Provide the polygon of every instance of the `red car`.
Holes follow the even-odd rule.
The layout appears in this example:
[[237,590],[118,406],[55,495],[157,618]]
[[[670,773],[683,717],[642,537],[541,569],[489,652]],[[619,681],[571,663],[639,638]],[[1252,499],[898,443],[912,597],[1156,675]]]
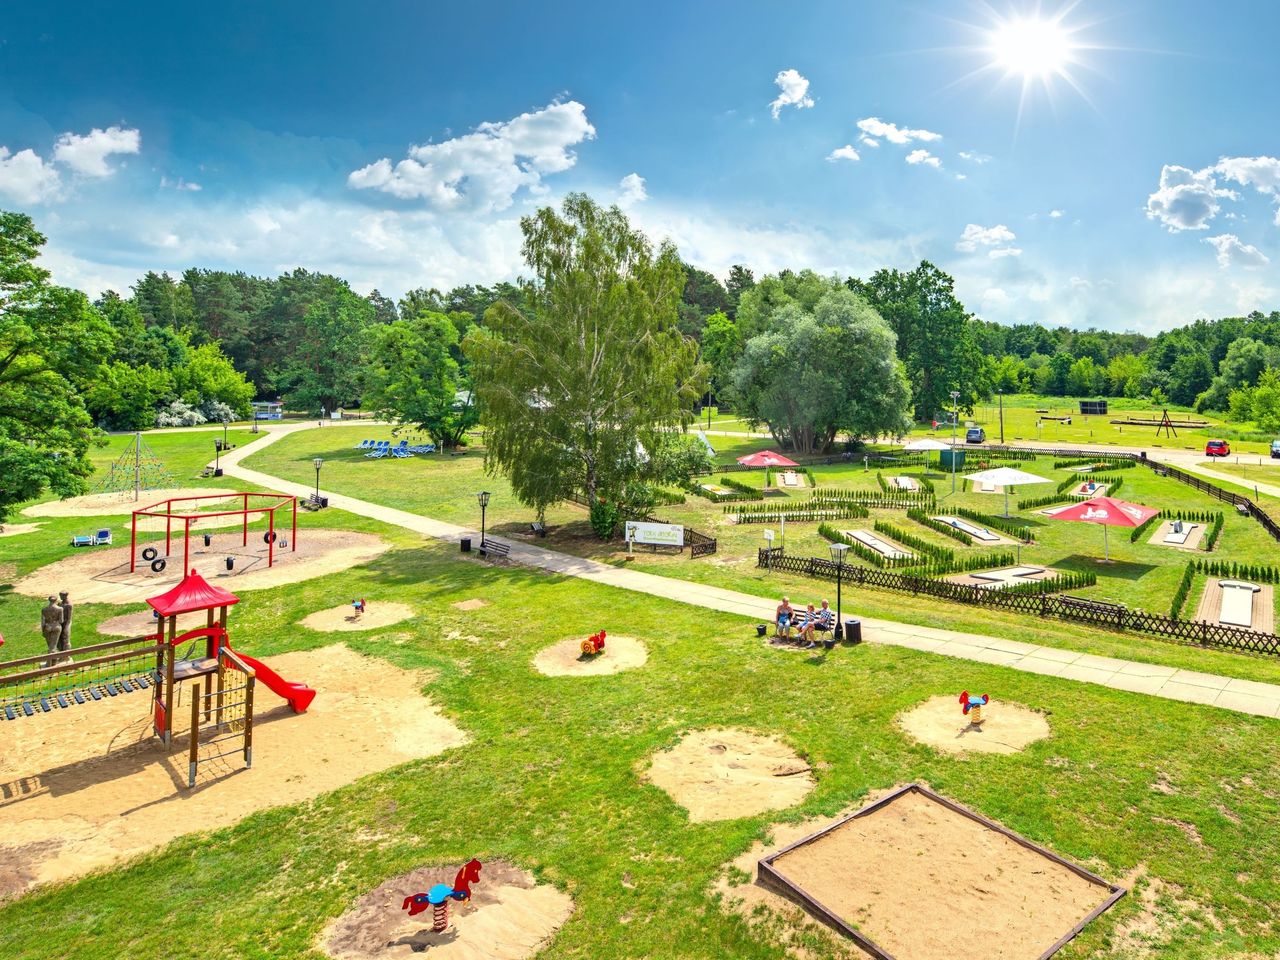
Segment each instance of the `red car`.
[[1230,455],[1230,448],[1228,442],[1224,440],[1211,440],[1206,444],[1205,455],[1209,457],[1226,457]]

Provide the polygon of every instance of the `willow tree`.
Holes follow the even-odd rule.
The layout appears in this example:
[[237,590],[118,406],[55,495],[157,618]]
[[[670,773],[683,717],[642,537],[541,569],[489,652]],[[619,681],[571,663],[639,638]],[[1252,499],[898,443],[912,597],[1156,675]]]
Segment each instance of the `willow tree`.
[[[522,219],[523,255],[533,278],[522,282],[520,308],[503,299],[487,310],[483,328],[475,328],[465,342],[486,429],[486,467],[506,474],[518,499],[541,514],[547,506],[576,493],[584,494],[596,514],[610,515],[610,509],[647,478],[654,464],[647,451],[655,451],[665,432],[689,423],[692,404],[705,387],[704,367],[697,361],[696,344],[678,331],[678,307],[686,279],[676,250],[668,241],[655,248],[616,206],[605,210],[583,194],[570,194],[559,212],[546,207]],[[594,524],[603,535],[613,524]]]

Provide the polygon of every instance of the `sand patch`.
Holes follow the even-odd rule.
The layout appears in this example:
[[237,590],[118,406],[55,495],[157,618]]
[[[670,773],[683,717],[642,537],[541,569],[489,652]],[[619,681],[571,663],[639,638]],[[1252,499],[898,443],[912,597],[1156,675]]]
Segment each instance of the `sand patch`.
[[330,923],[320,937],[316,948],[336,960],[369,960],[386,957],[408,957],[425,952],[427,956],[441,960],[522,960],[538,953],[573,912],[573,899],[549,884],[537,884],[530,874],[503,861],[484,862],[478,883],[473,885],[471,899],[464,903],[450,901],[448,930],[433,934],[431,909],[412,918],[402,908],[403,898],[429,889],[436,883],[452,883],[460,865],[424,867],[385,882],[357,901],[353,908]]
[[612,674],[644,665],[647,660],[647,649],[643,642],[633,637],[607,635],[603,653],[589,657],[582,656],[580,645],[584,637],[569,638],[542,650],[533,659],[534,666],[541,673],[548,676],[595,676]]
[[5,824],[0,843],[0,876],[13,875],[10,894],[40,883],[68,879],[160,846],[188,831],[227,827],[258,809],[308,800],[368,774],[461,745],[468,737],[419,691],[431,679],[426,674],[404,671],[338,644],[320,650],[271,656],[267,663],[288,680],[308,683],[319,692],[307,713],[298,715],[261,684],[256,697],[253,767],[246,770],[238,755],[202,765],[196,789],[186,789],[189,691],[181,686],[172,754],[150,736],[150,694],[139,692],[3,724],[4,750],[0,754],[0,818]]
[[353,606],[349,603],[310,614],[300,622],[303,627],[323,632],[339,632],[369,630],[393,625],[414,616],[414,609],[408,604],[368,600],[364,613],[357,614]]
[[[274,566],[267,567],[267,549],[260,536],[242,548],[240,535],[214,537],[212,547],[204,548],[202,538],[192,537],[189,565],[197,569],[206,579],[235,592],[279,586],[339,572],[368,561],[390,549],[390,544],[371,534],[346,531],[306,529],[299,534],[295,549],[276,545]],[[14,585],[15,592],[28,596],[45,597],[51,592],[68,591],[74,603],[134,604],[163,592],[181,581],[183,556],[181,538],[175,538],[169,562],[162,573],[152,573],[140,556],[143,543],[139,544],[138,570],[129,573],[129,546],[77,553],[29,573]],[[228,572],[224,562],[227,555],[235,558],[234,570]],[[164,540],[149,541],[163,553]]]
[[[1198,552],[1200,543],[1206,534],[1209,524],[1201,523],[1196,523],[1184,543],[1165,543],[1165,537],[1171,534],[1174,520],[1170,520],[1156,524],[1156,530],[1147,542],[1153,545]],[[1184,521],[1184,529],[1192,524],[1188,521]]]
[[644,779],[666,791],[676,803],[686,808],[692,822],[701,822],[753,816],[766,811],[790,807],[801,801],[816,785],[810,766],[780,739],[762,736],[737,729],[698,730],[687,734],[670,750],[655,753]]
[[[30,506],[21,511],[27,516],[46,517],[88,517],[128,515],[132,512],[175,497],[206,497],[234,492],[228,488],[168,488],[145,491],[135,501],[133,492],[96,493],[60,500],[52,500]],[[190,501],[183,509],[194,510],[199,506],[198,501]],[[224,503],[235,503],[234,499],[226,499]]]
[[456,609],[464,611],[472,611],[483,608],[488,605],[487,601],[479,598],[472,598],[467,600],[455,602],[451,605]]
[[940,694],[897,717],[898,726],[914,740],[944,752],[958,754],[969,752],[1007,754],[1018,752],[1031,743],[1049,737],[1052,732],[1044,716],[1026,707],[993,699],[983,710],[984,721],[980,727],[973,726],[963,714],[957,697]]
[[770,862],[779,875],[821,903],[844,924],[854,927],[899,960],[932,960],[953,955],[957,944],[980,944],[983,956],[1004,960],[1037,960],[1060,938],[1113,896],[1108,886],[1087,879],[1042,854],[920,792],[909,790],[851,819],[836,822],[816,839],[780,853]]
[[[158,621],[149,608],[144,611],[120,615],[101,622],[97,628],[98,632],[109,636],[136,637],[153,634],[157,629]],[[179,615],[177,629],[179,633],[207,625],[207,614],[203,612]]]
[[7,537],[18,536],[36,531],[44,525],[43,523],[24,523],[14,524],[10,523],[0,525],[0,538]]
[[1195,931],[1222,930],[1223,925],[1210,908],[1187,897],[1181,887],[1148,874],[1145,865],[1141,864],[1124,879],[1125,885],[1130,888],[1140,908],[1138,912],[1118,923],[1112,935],[1112,954],[1134,958],[1167,957],[1172,942]]

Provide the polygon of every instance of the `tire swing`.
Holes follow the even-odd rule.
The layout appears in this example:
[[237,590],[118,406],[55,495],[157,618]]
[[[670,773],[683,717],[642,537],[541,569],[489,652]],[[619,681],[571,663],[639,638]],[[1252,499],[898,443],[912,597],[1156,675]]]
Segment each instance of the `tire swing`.
[[270,531],[263,534],[263,542],[269,544],[273,543],[277,538],[277,533],[274,531]]
[[166,558],[154,558],[150,564],[150,568],[153,573],[162,573],[166,567]]
[[141,556],[143,560],[149,563],[158,557],[158,551],[155,547],[147,546],[141,552]]

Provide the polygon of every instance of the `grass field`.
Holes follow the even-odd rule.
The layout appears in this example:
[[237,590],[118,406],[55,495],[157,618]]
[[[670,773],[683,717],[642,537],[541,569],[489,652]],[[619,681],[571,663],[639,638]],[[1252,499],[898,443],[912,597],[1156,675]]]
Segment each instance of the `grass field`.
[[[335,510],[309,520],[380,533],[399,547],[365,568],[298,586],[250,593],[230,625],[238,647],[260,656],[325,645],[331,638],[292,626],[305,613],[340,602],[353,590],[413,603],[421,615],[389,631],[343,635],[363,655],[433,672],[428,692],[473,739],[466,747],[373,776],[307,804],[262,812],[225,831],[193,835],[114,870],[34,893],[0,908],[0,956],[20,958],[318,958],[310,946],[324,925],[375,884],[422,864],[504,856],[572,894],[576,911],[543,957],[782,958],[773,936],[719,910],[707,889],[724,865],[780,819],[836,814],[875,790],[918,779],[1117,881],[1139,888],[1061,954],[1065,958],[1132,956],[1199,958],[1269,954],[1280,947],[1273,908],[1280,891],[1273,865],[1280,856],[1280,824],[1273,815],[1280,784],[1280,723],[884,647],[840,649],[828,657],[803,658],[766,649],[743,620],[549,575],[464,562],[447,545],[431,546]],[[780,735],[815,766],[819,787],[795,810],[735,821],[695,824],[661,790],[641,784],[636,771],[685,730],[728,725]],[[1049,711],[1054,736],[1012,756],[947,757],[904,740],[890,718],[927,697],[964,686]],[[602,627],[643,637],[651,648],[647,667],[610,677],[549,679],[532,671],[529,660],[544,644]],[[26,599],[0,600],[0,621],[8,636],[27,629]],[[24,537],[0,541],[0,561],[25,563]],[[475,596],[491,605],[463,615],[449,604]],[[22,817],[21,802],[5,804],[5,817]],[[106,611],[85,609],[82,628]]]

